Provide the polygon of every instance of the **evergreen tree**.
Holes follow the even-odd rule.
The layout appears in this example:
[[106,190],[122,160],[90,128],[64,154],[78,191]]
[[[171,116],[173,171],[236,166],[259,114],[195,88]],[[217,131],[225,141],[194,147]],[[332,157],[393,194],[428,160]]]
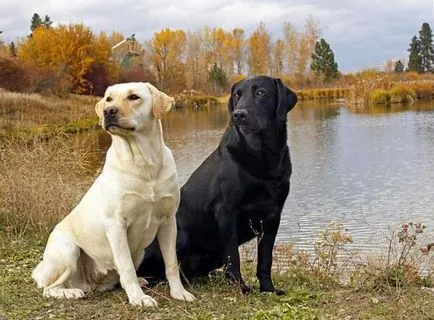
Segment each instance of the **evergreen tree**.
[[43,24],[46,28],[50,28],[52,23],[53,23],[53,22],[48,15],[45,15],[44,22],[43,20]]
[[394,66],[394,72],[396,73],[400,73],[404,72],[404,65],[401,60],[400,60],[396,61],[396,62]]
[[11,42],[9,46],[9,53],[11,57],[15,57],[17,56],[16,47],[14,42]]
[[220,91],[225,90],[228,85],[228,80],[225,72],[222,67],[214,63],[209,72],[209,81],[213,88],[214,93],[217,94],[221,93]]
[[408,66],[407,70],[410,71],[421,73],[423,72],[421,55],[420,52],[421,51],[419,39],[415,36],[414,36],[411,41],[410,46],[408,50],[409,52],[409,59]]
[[31,24],[30,28],[32,32],[37,28],[41,26],[48,28],[50,28],[53,22],[49,16],[47,15],[46,14],[43,21],[39,15],[40,14],[34,13],[31,20]]
[[328,82],[333,79],[337,78],[338,74],[338,65],[335,61],[333,52],[328,43],[322,38],[316,42],[315,47],[314,53],[312,54],[312,58],[311,69],[313,70],[317,77],[321,77],[324,82]]
[[421,64],[423,72],[434,72],[434,53],[433,40],[433,36],[431,28],[427,22],[423,23],[420,31],[419,32],[420,50]]
[[31,20],[31,24],[30,28],[32,32],[37,28],[42,25],[43,25],[43,21],[39,15],[40,14],[34,13]]

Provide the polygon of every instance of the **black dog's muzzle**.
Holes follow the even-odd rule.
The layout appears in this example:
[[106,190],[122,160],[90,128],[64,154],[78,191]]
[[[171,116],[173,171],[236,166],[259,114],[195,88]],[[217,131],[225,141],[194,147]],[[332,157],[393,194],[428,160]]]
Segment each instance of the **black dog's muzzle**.
[[232,114],[232,120],[235,125],[244,125],[242,126],[248,125],[248,111],[244,109],[236,109]]

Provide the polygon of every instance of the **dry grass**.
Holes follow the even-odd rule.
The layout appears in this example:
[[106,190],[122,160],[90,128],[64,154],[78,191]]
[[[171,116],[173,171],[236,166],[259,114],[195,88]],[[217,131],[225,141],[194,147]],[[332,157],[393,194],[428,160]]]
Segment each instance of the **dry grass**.
[[0,145],[0,231],[9,238],[19,238],[29,232],[46,234],[60,218],[66,215],[77,202],[91,182],[91,176],[86,155],[83,150],[76,150],[69,146],[63,138],[57,137],[45,142],[38,139],[10,139]]
[[98,99],[92,96],[69,95],[67,99],[54,96],[43,96],[39,94],[29,94],[6,91],[0,88],[0,137],[4,137],[19,132],[45,133],[61,131],[62,127],[66,131],[74,129],[94,127],[98,123],[94,108],[95,104]]

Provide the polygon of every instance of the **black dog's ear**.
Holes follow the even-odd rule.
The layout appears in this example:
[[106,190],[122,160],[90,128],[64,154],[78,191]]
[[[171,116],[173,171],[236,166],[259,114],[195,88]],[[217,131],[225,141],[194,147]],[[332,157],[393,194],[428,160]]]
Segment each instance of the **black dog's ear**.
[[233,100],[233,96],[235,87],[243,81],[244,80],[241,80],[232,85],[229,99],[228,104],[228,110],[230,114],[233,112],[235,105],[234,107]]
[[277,87],[278,99],[278,105],[276,111],[276,117],[282,121],[286,120],[287,116],[287,114],[296,104],[298,100],[297,96],[293,91],[288,88],[282,83],[281,79],[275,79],[276,89]]

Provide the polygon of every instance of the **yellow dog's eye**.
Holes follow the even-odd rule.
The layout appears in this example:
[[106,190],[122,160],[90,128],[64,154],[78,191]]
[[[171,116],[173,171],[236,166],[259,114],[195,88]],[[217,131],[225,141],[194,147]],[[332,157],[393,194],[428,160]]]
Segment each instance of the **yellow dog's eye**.
[[140,99],[140,97],[134,94],[132,94],[128,96],[128,99],[131,100],[136,100]]
[[107,97],[106,100],[108,102],[112,101],[113,99],[111,97]]

